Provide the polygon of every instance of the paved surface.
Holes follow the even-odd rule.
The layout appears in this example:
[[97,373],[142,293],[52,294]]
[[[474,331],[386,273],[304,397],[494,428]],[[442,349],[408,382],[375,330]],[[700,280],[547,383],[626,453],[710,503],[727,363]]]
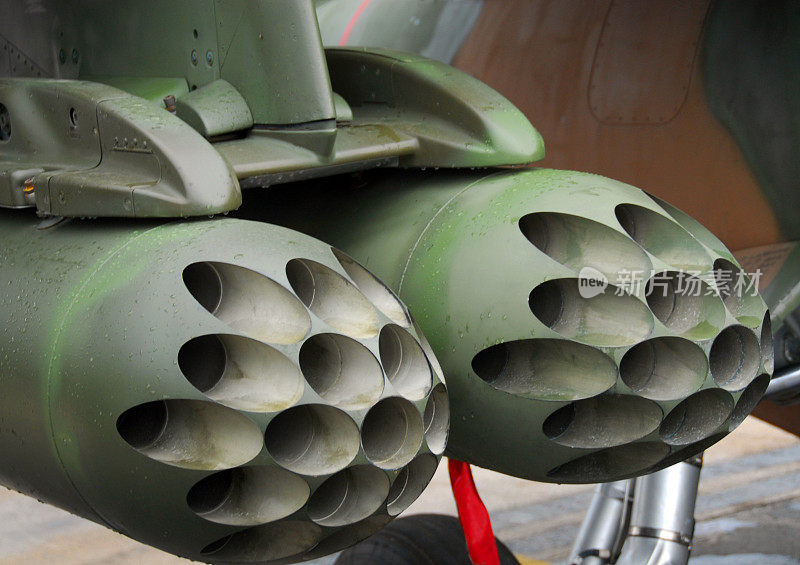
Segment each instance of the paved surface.
[[[692,565],[800,565],[800,440],[754,419],[748,419],[738,430],[707,452],[700,488],[697,510],[698,523]],[[0,565],[51,562],[56,559],[59,564],[186,564],[190,563],[142,545],[103,528],[36,501],[0,488]],[[593,486],[552,485],[529,482],[478,469],[475,473],[476,483],[492,515],[496,533],[525,563],[563,562],[591,497]],[[428,489],[406,513],[434,512],[456,514],[443,464]],[[332,563],[331,558],[316,563]]]

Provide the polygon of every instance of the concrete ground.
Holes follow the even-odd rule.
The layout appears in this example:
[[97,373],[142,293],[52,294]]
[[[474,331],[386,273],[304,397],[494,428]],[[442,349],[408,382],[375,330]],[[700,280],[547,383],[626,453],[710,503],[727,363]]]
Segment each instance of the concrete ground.
[[[707,451],[697,506],[695,547],[690,565],[800,565],[800,440],[758,420],[750,418],[734,433]],[[67,513],[18,494],[0,488],[0,565],[47,563],[56,559],[61,564],[186,564],[190,563],[148,547]],[[563,562],[592,495],[593,486],[540,484],[512,478],[481,469],[474,469],[478,488],[491,513],[496,534],[518,555],[524,564]],[[405,514],[432,512],[455,514],[445,466],[441,465],[429,488]],[[316,563],[332,563],[331,558]]]

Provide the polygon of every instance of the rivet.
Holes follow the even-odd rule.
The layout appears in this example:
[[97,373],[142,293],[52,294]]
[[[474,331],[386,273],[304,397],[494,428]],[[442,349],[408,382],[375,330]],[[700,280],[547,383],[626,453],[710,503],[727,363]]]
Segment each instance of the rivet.
[[198,57],[197,50],[192,50],[191,55],[191,61],[193,65],[197,66],[198,62]]

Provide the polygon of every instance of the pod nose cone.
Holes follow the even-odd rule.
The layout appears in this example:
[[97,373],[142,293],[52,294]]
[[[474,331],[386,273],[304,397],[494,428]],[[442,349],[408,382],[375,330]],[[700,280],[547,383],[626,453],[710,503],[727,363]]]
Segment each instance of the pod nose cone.
[[[139,237],[103,265],[87,285],[69,316],[69,324],[88,318],[96,322],[64,336],[58,370],[62,378],[54,388],[56,441],[64,451],[67,470],[84,499],[103,517],[130,536],[175,553],[210,562],[294,561],[337,551],[377,531],[419,497],[434,472],[445,446],[449,424],[447,391],[430,353],[425,351],[407,309],[385,285],[347,255],[305,235],[265,224],[226,219],[162,226]],[[69,424],[88,418],[98,424],[75,431]]]
[[448,376],[454,414],[450,451],[455,457],[519,477],[560,482],[606,482],[649,472],[672,462],[676,452],[687,458],[734,428],[753,405],[772,366],[767,307],[728,249],[702,227],[631,186],[594,175],[538,170],[489,176],[457,194],[436,215],[418,241],[403,274],[401,297],[420,315],[419,320]]
[[287,196],[276,200],[271,220],[305,229],[367,262],[413,311],[447,377],[452,416],[447,455],[487,468],[527,479],[557,482],[607,482],[650,472],[706,448],[734,428],[756,404],[773,367],[768,308],[734,257],[713,234],[682,212],[630,185],[587,173],[541,169],[509,171],[412,171],[392,173],[366,187],[306,187],[302,202]]

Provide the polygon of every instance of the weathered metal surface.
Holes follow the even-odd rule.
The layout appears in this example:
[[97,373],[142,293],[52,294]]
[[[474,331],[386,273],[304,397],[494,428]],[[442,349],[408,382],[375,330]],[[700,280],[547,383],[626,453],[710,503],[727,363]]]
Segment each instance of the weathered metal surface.
[[[46,2],[38,6],[36,19],[21,9],[11,10],[0,31],[13,26],[35,25],[32,37],[46,42],[56,53],[71,53],[67,61],[57,56],[54,71],[46,54],[13,34],[20,57],[30,50],[38,75],[74,76],[111,85],[135,95],[119,103],[137,108],[135,113],[119,111],[123,125],[113,131],[115,143],[103,138],[110,125],[96,122],[110,112],[98,107],[108,98],[124,98],[120,92],[83,82],[71,84],[5,78],[5,92],[0,95],[2,128],[0,156],[18,164],[2,166],[1,206],[20,207],[36,204],[39,213],[68,216],[187,216],[220,213],[234,209],[239,204],[238,187],[221,160],[166,112],[167,104],[196,131],[211,141],[235,174],[249,186],[265,185],[296,176],[322,176],[345,167],[367,169],[379,162],[384,166],[480,167],[527,164],[543,157],[543,140],[524,116],[505,98],[468,75],[425,57],[381,50],[335,49],[323,53],[311,0],[249,2],[200,0],[152,1],[130,5],[88,0],[70,4]],[[41,187],[41,175],[52,175],[54,161],[72,175],[57,190]],[[65,105],[77,89],[97,98],[75,106]],[[36,94],[45,88],[54,102],[46,109]],[[83,121],[63,128],[64,112]],[[39,184],[32,189],[24,182],[39,172]],[[34,119],[33,113],[50,112],[45,119]],[[22,100],[30,90],[33,99]],[[217,184],[216,193],[206,185]],[[62,71],[65,64],[75,72]]]
[[[796,39],[798,32],[798,8],[790,1],[755,6],[747,1],[710,4],[704,0],[660,3],[604,1],[587,4],[579,1],[513,0],[484,3],[480,16],[452,63],[500,91],[531,118],[549,144],[543,165],[596,172],[642,186],[696,216],[734,250],[762,248],[765,254],[773,253],[766,246],[797,239],[798,225],[793,215],[796,205],[797,90]],[[352,46],[364,32],[372,45],[388,46],[405,41],[408,48],[420,51],[424,46],[400,16],[381,18],[375,11],[363,9],[353,27]],[[779,322],[798,305],[796,282],[800,276],[800,262],[792,257],[782,259],[775,285],[762,284],[767,302],[774,308],[776,333],[782,331]],[[319,10],[323,28],[336,28],[333,5],[348,9],[349,0],[329,0]],[[800,434],[794,416],[769,421]],[[429,29],[435,17],[429,15],[419,26]],[[748,273],[765,266],[749,260]],[[445,37],[448,33],[438,30],[433,36]],[[764,257],[769,264],[777,259]]]
[[205,137],[213,137],[251,129],[254,123],[252,114],[245,100],[238,91],[225,80],[220,79],[177,98],[176,105],[176,115]]
[[402,159],[400,164],[408,166],[482,167],[528,163],[542,159],[545,146],[541,137],[520,111],[499,94],[468,75],[436,61],[403,53],[372,49],[341,48],[326,50],[332,86],[348,103],[354,111],[354,121],[385,126],[413,136],[419,140],[420,151],[412,157]]
[[[22,204],[35,205],[39,213],[62,216],[106,216],[157,217],[207,215],[223,212],[237,207],[241,201],[239,186],[228,165],[205,139],[176,117],[144,100],[108,86],[90,82],[26,79],[0,79],[0,102],[8,110],[12,131],[9,139],[0,144],[0,206],[19,207],[21,193],[32,197]],[[23,175],[17,172],[36,170]]]
[[344,548],[382,527],[420,494],[434,472],[448,435],[447,394],[433,359],[423,351],[404,306],[378,280],[346,256],[307,236],[274,226],[231,219],[166,224],[71,220],[43,230],[32,213],[4,210],[0,216],[4,244],[0,251],[0,312],[4,321],[0,343],[0,392],[4,406],[0,418],[0,482],[171,553],[209,562],[299,560]]
[[[270,219],[333,242],[380,275],[410,306],[443,367],[451,393],[453,416],[449,455],[518,477],[555,482],[609,481],[655,470],[698,452],[725,435],[755,406],[770,376],[772,352],[765,305],[759,296],[738,296],[724,289],[725,273],[735,279],[740,271],[732,256],[707,230],[628,185],[589,174],[538,169],[523,172],[396,174],[369,182],[356,191],[344,181],[337,186],[320,184],[246,204],[243,214]],[[609,281],[603,293],[585,297],[578,288],[586,266]]]

